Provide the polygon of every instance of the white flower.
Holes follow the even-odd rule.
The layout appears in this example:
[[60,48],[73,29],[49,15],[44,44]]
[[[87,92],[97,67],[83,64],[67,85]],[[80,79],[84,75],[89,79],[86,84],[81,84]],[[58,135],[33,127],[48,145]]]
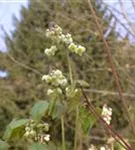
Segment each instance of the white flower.
[[95,146],[94,145],[90,145],[92,146],[87,150],[97,150]]
[[36,136],[36,131],[32,130],[29,132],[29,135],[33,137]]
[[78,89],[75,89],[75,93],[79,92],[78,91]]
[[60,26],[56,25],[55,24],[54,30],[56,33],[57,34],[62,34],[62,28]]
[[47,29],[46,32],[46,37],[50,38],[54,38],[52,37],[55,36],[55,32],[53,30]]
[[71,44],[70,42],[70,46],[69,44],[68,49],[72,52],[76,52],[77,46],[76,44],[72,42]]
[[49,75],[43,75],[42,78],[42,80],[44,80],[48,83],[50,83],[52,79]]
[[107,124],[110,124],[112,117],[112,108],[108,107],[105,103],[102,110],[102,116],[104,120]]
[[82,55],[86,50],[86,48],[80,45],[75,49],[75,53],[76,53],[81,56],[82,56]]
[[24,137],[28,137],[29,135],[29,131],[27,131],[24,135]]
[[64,41],[65,37],[65,36],[66,35],[62,34],[59,36],[57,37],[61,40],[59,41]]
[[32,129],[29,127],[25,127],[25,131],[30,131]]
[[60,94],[62,94],[62,90],[59,88],[57,88],[56,91]]
[[62,72],[61,71],[57,69],[58,70],[53,70],[52,73],[58,77],[61,77],[62,76]]
[[51,52],[51,49],[46,48],[45,51],[44,51],[47,56],[53,56],[55,54],[52,50]]
[[71,34],[67,33],[62,39],[63,42],[67,44],[69,44],[73,42],[73,40]]
[[47,91],[47,95],[51,95],[54,91],[52,89],[48,89]]
[[54,45],[52,45],[50,49],[55,52],[57,51],[57,47]]
[[106,148],[102,146],[101,148],[100,146],[100,150],[106,150]]
[[62,86],[66,86],[67,84],[67,79],[66,78],[64,79],[59,80],[59,84]]
[[44,136],[44,140],[48,142],[49,140],[50,142],[50,136],[51,135],[47,134]]
[[54,56],[56,51],[58,50],[56,46],[54,45],[53,44],[50,48],[46,48],[45,51],[44,51],[47,56]]

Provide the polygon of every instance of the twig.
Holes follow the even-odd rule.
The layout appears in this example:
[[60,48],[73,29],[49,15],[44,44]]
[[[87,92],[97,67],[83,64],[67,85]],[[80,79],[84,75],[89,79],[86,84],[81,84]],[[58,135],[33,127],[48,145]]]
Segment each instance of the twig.
[[42,73],[37,70],[26,65],[13,58],[9,53],[7,53],[8,57],[15,63],[24,68],[28,70],[30,70],[39,75],[44,75]]
[[107,53],[109,61],[112,71],[113,76],[115,80],[116,85],[118,90],[119,95],[123,105],[125,114],[126,114],[130,127],[134,135],[135,135],[135,131],[134,124],[133,124],[129,113],[128,110],[127,106],[128,106],[126,101],[124,99],[122,92],[122,87],[121,89],[119,78],[117,73],[115,67],[112,56],[110,52],[110,49],[106,40],[104,37],[103,32],[101,26],[98,21],[97,17],[92,5],[90,0],[88,0],[89,7],[92,12],[93,16],[94,16],[97,27],[100,33],[100,35],[102,39],[103,40],[105,53]]
[[[118,96],[120,94],[118,92],[114,92],[101,90],[93,89],[84,89],[85,92],[95,93],[99,94],[108,95]],[[125,93],[123,93],[123,96],[126,97],[135,98],[135,94]]]
[[[131,34],[129,35],[133,35],[131,36],[135,38],[135,35],[127,28],[129,27],[126,27],[124,23],[122,23],[118,17],[112,13],[112,11],[107,4],[106,4],[102,1],[103,4],[107,6],[107,8],[111,13],[116,20],[117,20],[120,25],[122,25],[123,28],[129,33]],[[116,10],[116,12],[121,14],[119,11],[114,8],[113,8],[115,12]]]
[[134,150],[130,147],[131,146],[127,144],[126,141],[124,141],[122,137],[117,133],[113,129],[110,125],[108,125],[97,111],[92,103],[91,104],[85,93],[82,87],[80,85],[80,87],[82,91],[82,93],[85,99],[85,102],[84,102],[87,109],[91,112],[93,112],[93,113],[101,122],[104,126],[106,131],[110,133],[111,133],[112,137],[124,148],[127,150]]

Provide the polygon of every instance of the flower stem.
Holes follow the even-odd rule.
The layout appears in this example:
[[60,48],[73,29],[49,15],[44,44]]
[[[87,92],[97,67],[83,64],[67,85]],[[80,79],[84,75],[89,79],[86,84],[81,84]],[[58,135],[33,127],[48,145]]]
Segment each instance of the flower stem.
[[61,119],[61,124],[62,136],[62,150],[66,150],[65,137],[65,133],[64,120],[64,116],[62,116]]
[[77,150],[77,146],[78,136],[78,124],[79,112],[78,105],[76,108],[76,113],[75,126],[75,131],[74,144],[74,150]]
[[71,84],[73,84],[73,77],[71,64],[71,60],[70,59],[68,50],[67,49],[67,54],[68,66],[70,79]]

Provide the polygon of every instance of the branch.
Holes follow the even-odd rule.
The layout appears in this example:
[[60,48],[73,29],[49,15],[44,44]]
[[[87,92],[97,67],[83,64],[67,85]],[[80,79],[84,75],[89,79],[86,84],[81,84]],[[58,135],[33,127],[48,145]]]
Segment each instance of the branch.
[[130,114],[129,114],[127,106],[128,106],[127,101],[126,102],[123,96],[122,90],[119,79],[118,75],[116,71],[112,56],[110,50],[109,46],[105,38],[104,37],[103,30],[102,32],[102,27],[97,18],[96,12],[94,10],[92,4],[90,0],[88,0],[88,2],[90,10],[92,13],[95,19],[95,22],[99,31],[99,32],[104,44],[104,49],[106,54],[107,54],[110,66],[111,66],[113,76],[118,90],[119,95],[123,105],[124,111],[126,115],[131,129],[134,135],[135,135],[135,128],[133,122],[132,124],[132,120]]

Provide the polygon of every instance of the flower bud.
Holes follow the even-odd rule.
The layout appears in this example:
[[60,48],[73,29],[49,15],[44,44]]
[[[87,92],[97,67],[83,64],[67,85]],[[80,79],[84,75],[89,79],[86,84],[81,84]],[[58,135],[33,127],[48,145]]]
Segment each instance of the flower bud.
[[44,137],[44,139],[46,142],[50,141],[50,135],[48,134],[47,133]]
[[48,89],[47,91],[47,95],[51,95],[54,91],[52,89]]
[[77,45],[72,42],[71,44],[70,42],[70,46],[69,44],[68,49],[72,52],[76,52],[77,46]]
[[79,45],[75,51],[78,55],[82,56],[82,55],[86,50],[86,48],[80,45]]

